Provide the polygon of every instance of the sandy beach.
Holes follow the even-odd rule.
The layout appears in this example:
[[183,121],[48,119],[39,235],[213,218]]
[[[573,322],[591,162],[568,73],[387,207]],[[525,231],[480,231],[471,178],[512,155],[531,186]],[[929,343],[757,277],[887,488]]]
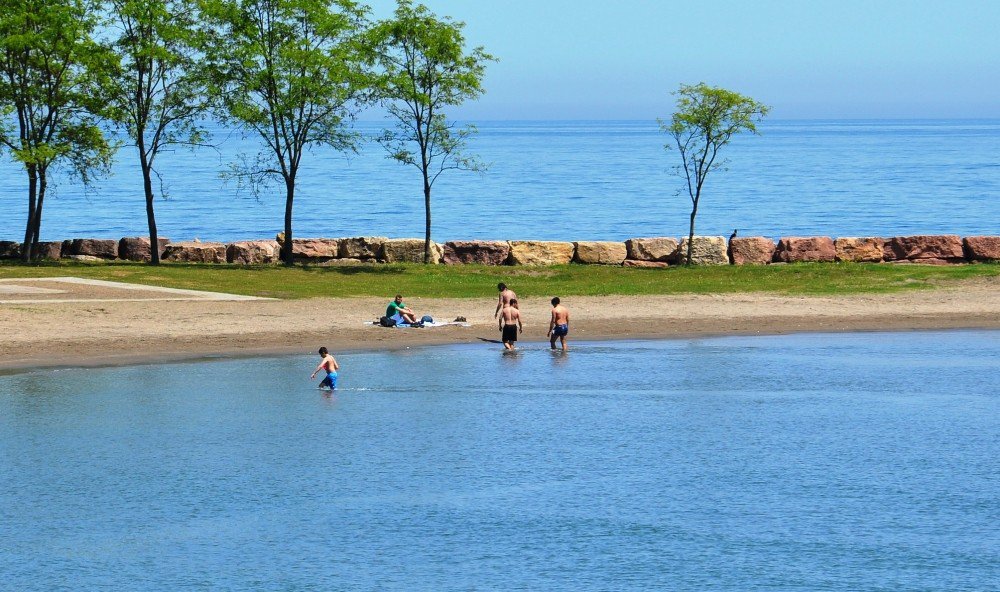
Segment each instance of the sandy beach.
[[[8,370],[53,367],[109,365],[181,360],[220,356],[226,357],[300,353],[310,355],[322,344],[334,351],[399,348],[448,343],[483,343],[485,348],[500,337],[493,316],[495,301],[490,293],[479,299],[405,299],[421,315],[431,315],[438,321],[451,321],[460,316],[469,319],[470,327],[451,326],[428,329],[388,329],[369,324],[384,311],[388,298],[227,301],[203,300],[154,300],[148,293],[120,294],[96,287],[81,298],[46,301],[47,294],[23,296],[24,302],[5,300],[0,305],[0,368]],[[891,331],[930,329],[1000,328],[1000,279],[992,278],[949,287],[887,295],[857,295],[841,297],[795,297],[761,294],[723,295],[564,297],[572,313],[571,341],[730,335],[777,334],[796,332]],[[550,306],[545,298],[522,298],[522,309],[525,321],[524,341],[545,341]]]

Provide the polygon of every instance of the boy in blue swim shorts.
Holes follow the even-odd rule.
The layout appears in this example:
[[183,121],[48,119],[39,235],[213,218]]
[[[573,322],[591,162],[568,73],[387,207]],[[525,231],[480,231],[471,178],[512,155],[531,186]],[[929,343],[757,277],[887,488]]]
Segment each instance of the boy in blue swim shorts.
[[549,330],[548,335],[550,338],[550,345],[551,349],[555,349],[555,344],[557,337],[560,341],[563,352],[567,350],[566,337],[568,333],[569,311],[565,306],[561,305],[559,297],[555,297],[551,300],[552,308]]
[[318,372],[325,370],[327,375],[319,384],[318,388],[323,389],[336,390],[338,375],[339,365],[333,356],[329,354],[326,347],[322,347],[317,351],[322,358],[321,362],[317,367],[309,378],[313,380]]

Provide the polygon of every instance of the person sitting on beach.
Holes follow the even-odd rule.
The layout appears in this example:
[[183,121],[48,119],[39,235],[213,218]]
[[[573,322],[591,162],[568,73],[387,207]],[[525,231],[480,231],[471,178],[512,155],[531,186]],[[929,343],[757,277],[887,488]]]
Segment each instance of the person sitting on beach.
[[551,300],[552,310],[549,329],[547,334],[550,338],[550,345],[551,349],[555,349],[555,344],[557,337],[561,342],[562,351],[567,351],[566,340],[568,333],[569,312],[566,307],[560,304],[560,298],[555,297]]
[[523,333],[523,325],[517,305],[517,298],[512,298],[503,308],[499,324],[499,328],[502,333],[502,342],[506,350],[514,350],[519,332]]
[[416,316],[414,312],[403,303],[403,299],[401,295],[397,294],[394,300],[389,303],[387,307],[385,316],[393,320],[398,324],[412,324],[416,322]]
[[503,283],[499,283],[497,286],[499,293],[498,302],[495,313],[494,318],[497,318],[502,308],[506,306],[510,303],[514,302],[514,308],[519,308],[516,304],[516,294]]
[[321,347],[318,352],[322,359],[320,363],[310,377],[311,380],[315,378],[316,374],[323,370],[327,371],[327,375],[321,382],[317,388],[327,388],[330,390],[336,390],[338,375],[339,365],[333,356],[329,354],[326,347]]

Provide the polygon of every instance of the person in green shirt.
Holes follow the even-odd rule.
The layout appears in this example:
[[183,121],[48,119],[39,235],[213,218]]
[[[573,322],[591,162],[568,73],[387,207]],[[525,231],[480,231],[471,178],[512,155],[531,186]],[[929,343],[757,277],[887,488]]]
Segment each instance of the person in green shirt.
[[389,303],[387,307],[385,316],[395,320],[397,324],[402,323],[412,324],[416,322],[416,316],[414,312],[404,304],[401,294],[397,294],[394,300]]

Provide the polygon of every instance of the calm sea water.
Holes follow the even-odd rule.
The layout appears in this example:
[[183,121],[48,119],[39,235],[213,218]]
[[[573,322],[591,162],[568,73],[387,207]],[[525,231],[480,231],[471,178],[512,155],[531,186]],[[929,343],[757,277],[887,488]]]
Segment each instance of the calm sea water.
[[517,355],[502,355],[494,345],[441,347],[390,353],[341,354],[343,391],[324,397],[307,378],[317,356],[0,375],[0,589],[23,590],[757,590],[995,590],[1000,579],[1000,333],[996,332],[815,335],[579,344],[565,356],[530,343]]
[[[796,235],[868,236],[925,233],[1000,234],[1000,120],[945,121],[767,121],[760,137],[740,137],[727,151],[730,167],[710,176],[698,218],[698,233],[727,235],[736,227],[745,235],[787,236]],[[686,234],[690,203],[672,170],[679,156],[662,148],[669,138],[651,121],[483,122],[471,148],[493,166],[483,175],[448,170],[439,180],[433,195],[434,237],[440,241],[468,238],[605,239]],[[295,235],[332,237],[375,234],[396,237],[424,236],[423,202],[418,171],[386,159],[380,147],[369,144],[350,160],[322,148],[306,156],[300,178],[294,225]],[[160,167],[170,198],[157,204],[160,234],[177,240],[229,240],[272,237],[283,228],[284,190],[276,186],[258,199],[218,178],[240,152],[254,152],[256,145],[226,130],[214,130],[219,149],[163,154]],[[144,202],[134,154],[123,148],[114,175],[86,193],[69,181],[60,182],[46,207],[42,235],[45,240],[87,236],[115,238],[146,233]],[[23,236],[26,202],[24,174],[5,158],[0,167],[0,239],[15,240]],[[365,123],[358,129],[371,137],[381,124]]]

